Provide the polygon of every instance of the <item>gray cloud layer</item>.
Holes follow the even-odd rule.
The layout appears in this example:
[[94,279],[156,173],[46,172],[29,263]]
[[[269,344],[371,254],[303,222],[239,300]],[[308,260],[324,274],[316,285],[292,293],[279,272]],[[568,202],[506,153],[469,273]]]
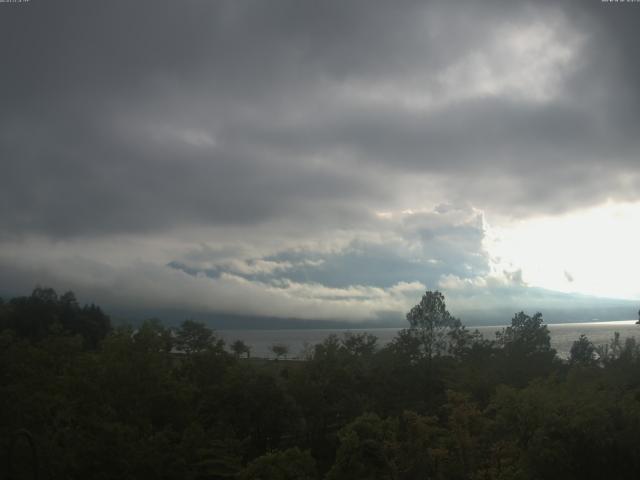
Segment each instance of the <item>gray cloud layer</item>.
[[[357,285],[390,288],[404,281],[435,285],[445,275],[467,278],[488,274],[490,262],[482,247],[483,228],[472,220],[448,219],[432,210],[438,204],[456,205],[463,213],[470,205],[498,216],[526,216],[564,211],[599,203],[606,199],[637,200],[640,103],[635,32],[640,13],[638,6],[587,2],[491,2],[249,1],[32,1],[27,4],[0,4],[3,67],[0,76],[0,239],[7,247],[34,235],[43,242],[102,242],[104,238],[145,237],[185,243],[185,248],[162,263],[205,271],[217,278],[233,269],[210,260],[190,266],[190,257],[199,242],[221,248],[241,241],[247,250],[234,262],[290,262],[290,268],[242,277],[263,283],[279,278],[337,288]],[[428,212],[404,220],[421,224],[388,227],[375,213],[407,209]],[[331,255],[293,245],[333,236],[344,239]],[[386,228],[394,239],[371,243],[369,236]],[[420,254],[404,249],[419,244]],[[200,231],[210,236],[197,240]]]
[[[392,7],[368,2],[104,2],[64,2],[4,7],[0,19],[7,56],[0,82],[3,110],[1,115],[2,225],[11,232],[37,231],[55,235],[164,228],[179,223],[254,222],[284,215],[309,216],[329,208],[339,223],[367,213],[363,206],[391,204],[396,196],[384,183],[389,175],[437,176],[447,194],[492,209],[522,213],[563,209],[609,197],[638,198],[635,189],[638,115],[637,73],[633,59],[636,10],[592,3],[483,5],[410,2]],[[535,62],[528,71],[520,62]]]

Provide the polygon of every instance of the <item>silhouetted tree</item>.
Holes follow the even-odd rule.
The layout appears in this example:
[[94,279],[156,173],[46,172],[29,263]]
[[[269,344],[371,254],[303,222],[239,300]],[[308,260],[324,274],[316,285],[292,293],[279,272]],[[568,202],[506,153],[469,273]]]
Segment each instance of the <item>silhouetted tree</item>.
[[97,348],[99,342],[105,338],[111,329],[111,325],[109,317],[105,314],[99,306],[93,304],[87,305],[78,310],[78,305],[72,293],[68,292],[72,297],[65,297],[66,294],[61,297],[63,304],[63,308],[70,313],[70,322],[63,321],[63,325],[68,328],[72,332],[76,332],[82,335],[90,348]]
[[349,354],[357,356],[370,356],[375,352],[377,345],[378,338],[376,336],[369,333],[361,333],[347,332],[343,335],[342,342],[341,340],[343,346]]
[[542,313],[537,313],[531,317],[520,311],[513,318],[510,326],[496,333],[497,343],[501,348],[499,358],[500,362],[495,367],[502,377],[502,382],[511,385],[523,386],[533,378],[546,376],[553,370],[556,352],[550,347],[550,334],[547,326],[543,324]]
[[597,355],[595,345],[588,339],[586,335],[582,334],[578,340],[574,341],[570,350],[570,356],[569,361],[571,364],[575,364],[589,366],[595,364]]
[[419,304],[415,306],[407,313],[406,317],[412,329],[416,332],[417,336],[420,340],[423,355],[428,359],[450,352],[453,337],[462,327],[460,320],[454,317],[447,311],[445,300],[443,294],[438,291],[427,291],[423,296]]
[[145,320],[142,324],[132,336],[134,343],[134,347],[138,350],[148,352],[167,354],[171,352],[174,344],[174,340],[170,330],[161,323],[159,319],[154,318]]
[[274,355],[276,355],[276,358],[279,359],[282,357],[286,358],[289,352],[289,348],[286,344],[277,343],[272,345],[269,348]]
[[97,306],[92,304],[80,307],[73,292],[67,292],[59,297],[53,288],[36,287],[29,297],[14,297],[9,303],[8,308],[3,308],[4,313],[2,322],[5,328],[11,328],[21,337],[36,341],[46,337],[50,333],[55,332],[68,335],[81,335],[87,347],[94,349],[98,346],[99,342],[104,339],[111,329],[110,318]]
[[542,314],[539,312],[531,317],[523,312],[519,312],[513,318],[510,325],[497,334],[498,342],[507,352],[521,354],[526,356],[531,354],[551,351],[550,342],[550,334],[547,326],[543,324]]
[[183,322],[176,332],[175,337],[175,344],[178,349],[183,351],[188,354],[201,352],[211,347],[216,343],[222,342],[222,340],[217,339],[213,331],[207,327],[205,324],[188,319]]
[[36,303],[47,304],[53,305],[57,303],[58,299],[57,294],[53,288],[37,286],[33,291],[31,295],[32,300]]
[[406,361],[409,364],[415,364],[423,357],[422,344],[422,339],[417,330],[412,328],[410,329],[401,329],[385,349],[391,352],[395,356]]
[[236,358],[240,358],[243,354],[246,354],[248,359],[250,356],[250,347],[243,341],[238,339],[232,343],[230,347],[232,351],[233,351],[236,357]]

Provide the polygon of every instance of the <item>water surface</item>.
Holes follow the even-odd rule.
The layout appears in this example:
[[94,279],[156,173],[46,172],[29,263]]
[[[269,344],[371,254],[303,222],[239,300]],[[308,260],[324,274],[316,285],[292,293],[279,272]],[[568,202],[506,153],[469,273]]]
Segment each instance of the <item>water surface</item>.
[[[268,347],[277,342],[288,346],[291,358],[302,357],[305,350],[310,346],[321,342],[332,333],[341,336],[346,332],[368,332],[378,337],[379,346],[387,344],[395,337],[400,328],[372,328],[368,329],[300,329],[278,330],[222,330],[218,332],[228,343],[240,338],[251,347],[252,356],[268,358],[275,357]],[[636,325],[634,320],[623,320],[624,321],[576,323],[548,324],[551,335],[551,346],[558,351],[558,355],[564,358],[568,357],[572,343],[583,333],[596,345],[600,345],[609,343],[615,332],[619,332],[622,342],[626,338],[632,336],[640,336],[640,325]],[[476,329],[482,333],[485,338],[494,339],[496,331],[501,330],[507,326],[483,326],[479,327],[468,327],[471,331]]]

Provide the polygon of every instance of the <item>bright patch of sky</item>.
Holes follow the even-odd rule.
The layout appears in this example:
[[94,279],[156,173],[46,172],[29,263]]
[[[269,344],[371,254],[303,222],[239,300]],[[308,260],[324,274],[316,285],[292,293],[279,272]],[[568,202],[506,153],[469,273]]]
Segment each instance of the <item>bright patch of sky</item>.
[[563,292],[572,292],[607,297],[627,298],[632,299],[640,296],[638,277],[640,270],[640,203],[618,203],[610,202],[604,205],[556,216],[546,216],[519,221],[506,225],[488,229],[485,239],[485,247],[492,258],[496,270],[521,270],[523,281],[530,285]]

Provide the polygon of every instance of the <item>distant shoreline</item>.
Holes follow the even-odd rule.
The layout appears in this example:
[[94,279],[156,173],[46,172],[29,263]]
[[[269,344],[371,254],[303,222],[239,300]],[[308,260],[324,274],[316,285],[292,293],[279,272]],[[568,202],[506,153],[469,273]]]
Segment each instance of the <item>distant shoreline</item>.
[[[214,328],[219,332],[261,331],[361,331],[401,329],[408,328],[408,325],[388,326],[381,326],[377,325],[365,326],[359,324],[353,327],[343,326],[324,326],[276,327],[252,328],[248,327],[230,328]],[[590,325],[594,326],[597,325],[609,326],[620,325],[631,325],[636,324],[636,320],[615,320],[607,321],[593,320],[595,321],[571,322],[562,322],[544,323],[550,327],[567,326]],[[469,325],[463,324],[467,329],[472,330],[476,329],[505,328],[510,324],[501,324],[487,325],[483,324],[475,325]]]

